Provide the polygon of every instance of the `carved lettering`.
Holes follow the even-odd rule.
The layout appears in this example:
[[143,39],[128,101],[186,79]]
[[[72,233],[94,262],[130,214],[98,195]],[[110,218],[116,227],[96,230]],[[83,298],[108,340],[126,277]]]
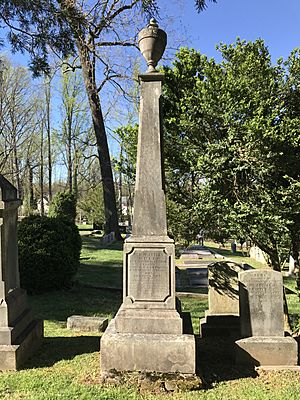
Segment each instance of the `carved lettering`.
[[128,256],[128,295],[135,301],[164,301],[170,293],[170,279],[169,256],[165,253],[163,249],[135,249],[133,253]]

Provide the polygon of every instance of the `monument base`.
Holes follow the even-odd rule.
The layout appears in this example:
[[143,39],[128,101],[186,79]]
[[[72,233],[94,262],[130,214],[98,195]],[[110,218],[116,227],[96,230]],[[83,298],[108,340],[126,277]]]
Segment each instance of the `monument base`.
[[4,344],[0,345],[0,367],[2,371],[9,370],[15,370],[19,369],[22,364],[30,357],[39,346],[43,337],[43,320],[33,320],[20,335],[13,342],[13,344]]
[[258,336],[256,337],[250,337],[236,341],[236,363],[241,365],[256,366],[273,366],[278,368],[278,366],[296,366],[298,357],[297,352],[297,342],[291,337],[262,337]]
[[181,334],[183,330],[182,319],[176,310],[146,309],[122,309],[122,306],[116,315],[115,322],[116,331],[124,333],[161,334]]
[[241,337],[240,332],[240,319],[239,315],[231,314],[212,314],[206,313],[205,318],[200,319],[200,335],[202,338],[219,337],[226,337],[234,341]]
[[196,351],[194,335],[186,334],[160,334],[126,333],[117,333],[115,325],[115,319],[112,319],[101,339],[100,353],[101,371],[102,376],[107,375],[111,370],[122,371],[140,371],[168,373],[173,373],[177,372],[187,375],[194,375],[196,371]]

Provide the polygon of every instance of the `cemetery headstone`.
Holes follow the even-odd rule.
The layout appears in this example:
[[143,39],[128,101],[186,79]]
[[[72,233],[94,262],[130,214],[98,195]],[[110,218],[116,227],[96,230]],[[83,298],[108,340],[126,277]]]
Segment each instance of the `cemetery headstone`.
[[293,366],[297,365],[297,342],[291,337],[284,337],[284,330],[283,295],[283,285],[282,276],[280,272],[269,270],[252,270],[239,273],[240,307],[241,329],[242,339],[236,341],[236,360],[238,364],[244,364],[258,366]]
[[43,336],[43,325],[42,321],[34,320],[30,309],[27,304],[27,298],[26,291],[20,288],[20,284],[18,264],[17,229],[17,222],[18,208],[22,202],[17,197],[17,189],[0,174],[0,370],[16,370],[30,356],[40,343]]
[[174,260],[175,254],[174,241],[167,236],[167,227],[163,169],[162,171],[160,100],[164,76],[154,69],[162,54],[166,44],[166,33],[158,28],[157,22],[153,18],[148,26],[139,33],[139,46],[148,63],[148,72],[139,76],[141,87],[141,98],[137,158],[137,166],[132,234],[124,243],[123,303],[116,316],[110,323],[101,340],[101,371],[103,376],[113,369],[119,371],[151,371],[168,373],[177,372],[184,374],[195,374],[195,339],[193,335],[185,333],[185,326],[175,294],[175,269]]
[[239,304],[239,296],[238,273],[251,266],[245,267],[229,261],[227,262],[219,262],[213,263],[208,266],[208,277],[209,281],[208,294],[209,309],[205,313],[205,318],[200,320],[200,333],[202,337],[218,336],[227,337],[230,339],[236,339],[240,337]]

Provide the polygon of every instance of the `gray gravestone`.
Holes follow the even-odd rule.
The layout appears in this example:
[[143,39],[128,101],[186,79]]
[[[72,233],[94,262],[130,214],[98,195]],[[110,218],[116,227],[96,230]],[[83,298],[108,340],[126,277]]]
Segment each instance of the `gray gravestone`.
[[67,318],[67,328],[73,330],[84,332],[104,332],[108,325],[108,320],[107,318],[97,317],[91,317],[78,315],[74,315]]
[[123,303],[116,316],[109,325],[101,340],[101,371],[104,376],[111,368],[120,371],[132,371],[179,372],[185,374],[195,374],[195,340],[193,335],[185,334],[182,315],[176,306],[175,287],[175,267],[174,262],[175,254],[174,241],[167,236],[166,208],[161,149],[161,117],[160,100],[164,76],[152,68],[153,58],[152,44],[157,41],[160,51],[165,47],[159,37],[164,37],[165,33],[158,28],[155,20],[151,20],[149,26],[140,32],[139,38],[140,48],[145,43],[146,50],[142,53],[150,57],[148,63],[150,70],[145,74],[139,76],[141,87],[141,101],[140,105],[136,176],[132,235],[126,239],[124,246]]
[[283,293],[283,285],[282,276],[280,272],[269,270],[252,270],[239,273],[241,331],[243,339],[236,341],[236,360],[238,364],[273,366],[293,366],[297,365],[297,342],[291,337],[284,337],[284,330]]
[[269,270],[257,270],[246,273],[241,273],[239,277],[240,283],[241,324],[241,331],[242,337],[259,336],[284,336],[283,294],[283,285],[281,273]]
[[42,321],[37,321],[33,319],[31,312],[27,304],[27,298],[25,290],[20,288],[18,261],[17,234],[17,218],[18,208],[21,203],[17,198],[17,190],[0,174],[0,370],[16,370],[31,354],[39,344],[43,335],[43,326]]
[[208,277],[209,281],[208,292],[208,298],[209,308],[205,313],[205,318],[200,320],[200,332],[202,337],[219,336],[224,337],[228,337],[228,339],[236,339],[240,337],[239,310],[239,296],[238,273],[244,270],[244,267],[229,261],[227,262],[221,262],[213,263],[208,266]]

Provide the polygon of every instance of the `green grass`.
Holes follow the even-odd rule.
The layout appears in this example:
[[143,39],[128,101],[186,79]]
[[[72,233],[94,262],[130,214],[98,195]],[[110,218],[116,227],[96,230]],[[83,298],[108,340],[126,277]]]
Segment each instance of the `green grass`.
[[81,282],[90,285],[105,287],[111,287],[122,288],[122,245],[119,241],[112,244],[107,248],[100,243],[99,237],[94,237],[82,236],[83,243],[83,247],[81,255],[81,264],[76,278]]
[[258,269],[264,268],[268,268],[268,266],[267,265],[245,255],[242,251],[237,248],[237,249],[236,253],[232,253],[230,248],[228,248],[228,244],[226,247],[219,247],[218,243],[210,242],[205,242],[205,246],[209,247],[208,248],[216,253],[223,255],[224,257],[229,259],[237,263],[246,263]]
[[83,231],[91,230],[92,232],[93,228],[93,225],[91,224],[76,224],[79,230],[85,230]]
[[[253,400],[299,400],[300,386],[300,374],[295,372],[265,372],[254,378],[233,366],[226,358],[221,361],[217,357],[222,347],[221,342],[215,354],[200,354],[205,382],[205,389],[186,393],[161,394],[139,389],[128,383],[106,386],[100,383],[99,344],[99,335],[71,331],[66,328],[67,317],[74,314],[112,318],[122,302],[121,290],[102,289],[96,287],[114,287],[121,288],[122,278],[122,245],[114,244],[108,248],[104,248],[97,237],[83,237],[82,264],[78,273],[76,285],[70,291],[60,291],[29,297],[31,307],[36,316],[45,320],[45,338],[41,347],[23,367],[21,371],[0,373],[0,400],[7,400],[144,400],[159,400],[171,398],[175,400]],[[199,319],[207,308],[207,300],[202,298],[181,297],[183,311],[191,312],[195,334],[199,332]],[[292,313],[299,316],[299,303],[291,292],[288,296]],[[293,291],[294,281],[285,278],[286,287]]]

